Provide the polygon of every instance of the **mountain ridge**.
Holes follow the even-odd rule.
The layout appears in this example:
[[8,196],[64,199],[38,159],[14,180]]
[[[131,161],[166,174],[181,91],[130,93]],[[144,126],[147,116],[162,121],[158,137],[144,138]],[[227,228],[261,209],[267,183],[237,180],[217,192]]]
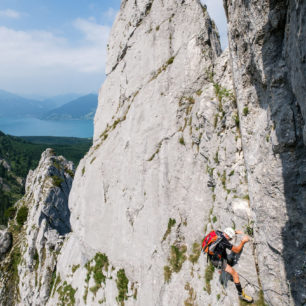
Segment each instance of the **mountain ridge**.
[[[0,117],[18,118],[23,117],[31,117],[39,119],[50,119],[48,120],[57,119],[68,120],[72,119],[87,120],[92,120],[96,107],[96,103],[93,102],[97,96],[96,94],[88,94],[81,96],[77,94],[70,94],[57,96],[41,101],[33,99],[29,99],[0,89]],[[59,112],[59,114],[55,114],[54,112]]]
[[95,94],[90,94],[83,96],[69,102],[57,108],[51,110],[44,114],[42,118],[48,120],[92,120],[94,116],[97,106],[98,100],[98,96]]

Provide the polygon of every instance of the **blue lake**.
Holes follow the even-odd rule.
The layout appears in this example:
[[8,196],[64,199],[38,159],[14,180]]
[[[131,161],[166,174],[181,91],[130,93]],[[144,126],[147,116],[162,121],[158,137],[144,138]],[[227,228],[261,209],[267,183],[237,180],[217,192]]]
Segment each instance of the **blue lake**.
[[4,118],[0,118],[0,129],[3,133],[12,135],[17,136],[59,136],[74,137],[89,138],[93,137],[93,121],[87,120],[77,120],[57,121],[41,120],[34,118],[26,118],[16,119]]

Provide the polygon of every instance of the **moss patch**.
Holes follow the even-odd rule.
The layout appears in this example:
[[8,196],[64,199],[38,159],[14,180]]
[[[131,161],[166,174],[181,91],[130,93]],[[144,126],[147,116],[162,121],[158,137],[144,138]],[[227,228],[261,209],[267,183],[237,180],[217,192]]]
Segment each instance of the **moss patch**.
[[185,245],[179,246],[172,245],[171,248],[170,260],[169,260],[172,270],[177,273],[178,272],[181,270],[183,264],[186,260],[187,258],[185,254],[187,250],[187,248]]
[[[102,283],[106,284],[105,283],[106,279],[106,275],[104,275],[103,271],[108,271],[108,269],[109,263],[108,258],[105,254],[99,253],[97,253],[93,259],[91,261],[87,262],[85,266],[88,272],[85,281],[87,283],[89,283],[90,277],[91,279],[92,275],[95,282],[95,286],[91,287],[90,290],[95,294],[101,287]],[[86,303],[86,298],[85,301]]]
[[167,229],[163,237],[162,241],[165,241],[168,236],[171,232],[172,227],[176,224],[176,220],[174,219],[169,218]]
[[164,266],[164,279],[166,283],[169,283],[171,279],[172,273],[172,271],[170,267],[168,266]]
[[191,264],[196,264],[194,263],[198,262],[198,260],[201,254],[201,248],[200,244],[199,244],[196,242],[194,242],[192,246],[192,254],[189,256],[189,260],[193,263]]
[[186,245],[172,245],[171,248],[170,255],[168,258],[169,265],[165,266],[164,267],[164,278],[165,282],[169,282],[171,278],[171,276],[173,272],[178,273],[181,269],[184,262],[186,261],[187,257],[186,255],[187,249]]
[[188,298],[184,301],[184,305],[187,306],[193,306],[195,305],[196,295],[195,290],[191,287],[190,283],[187,282],[185,286],[185,290],[187,290],[189,294]]
[[215,270],[214,266],[210,263],[209,263],[206,268],[205,271],[205,288],[208,294],[211,294],[211,285],[210,283],[213,278],[213,275]]
[[51,177],[53,182],[53,185],[57,187],[61,187],[61,185],[64,181],[64,179],[56,175],[52,175]]
[[78,268],[79,270],[80,264],[77,265],[73,265],[72,268],[72,273],[75,273]]
[[59,295],[59,300],[61,303],[61,305],[70,306],[75,305],[75,297],[76,289],[75,289],[69,284],[65,281],[62,286],[60,286],[57,290],[57,291]]
[[128,295],[127,297],[128,291],[128,285],[129,281],[127,277],[126,276],[125,271],[124,269],[120,269],[117,273],[117,278],[116,282],[118,291],[117,301],[122,305],[124,305],[124,301],[128,299]]

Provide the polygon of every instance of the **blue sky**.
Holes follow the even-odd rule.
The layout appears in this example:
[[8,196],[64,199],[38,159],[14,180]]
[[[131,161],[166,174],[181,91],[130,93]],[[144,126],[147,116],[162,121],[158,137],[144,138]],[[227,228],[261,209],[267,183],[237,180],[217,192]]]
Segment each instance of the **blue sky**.
[[[104,74],[106,55],[106,46],[111,26],[120,7],[120,0],[39,0],[0,0],[0,89],[23,95],[34,95],[49,96],[66,93],[85,93],[97,91],[105,78]],[[221,0],[200,0],[208,5],[208,10],[216,21],[223,41],[226,33],[226,24]]]

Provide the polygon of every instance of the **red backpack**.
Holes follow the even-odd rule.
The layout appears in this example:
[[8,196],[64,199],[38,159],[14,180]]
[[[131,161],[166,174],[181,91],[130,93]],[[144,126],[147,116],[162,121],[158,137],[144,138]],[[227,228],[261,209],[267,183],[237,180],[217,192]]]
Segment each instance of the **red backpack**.
[[202,251],[210,255],[214,255],[215,254],[214,251],[216,247],[222,239],[222,238],[219,231],[214,231],[214,230],[209,233],[209,234],[205,236],[202,242]]

